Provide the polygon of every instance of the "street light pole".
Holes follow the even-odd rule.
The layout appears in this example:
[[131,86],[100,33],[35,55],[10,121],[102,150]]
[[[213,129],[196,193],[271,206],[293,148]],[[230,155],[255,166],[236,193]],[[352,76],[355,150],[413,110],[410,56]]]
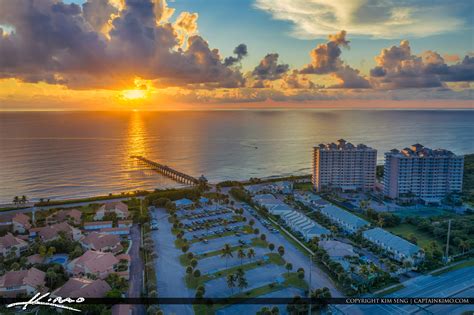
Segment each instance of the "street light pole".
[[311,301],[311,289],[312,271],[312,261],[313,256],[311,253],[309,256],[310,261],[309,262],[309,289],[308,296],[310,299],[309,307],[308,311],[308,315],[311,315],[312,302]]
[[448,263],[449,247],[450,234],[451,226],[451,219],[449,219],[448,222],[448,227],[447,240],[445,256],[445,261],[446,265]]

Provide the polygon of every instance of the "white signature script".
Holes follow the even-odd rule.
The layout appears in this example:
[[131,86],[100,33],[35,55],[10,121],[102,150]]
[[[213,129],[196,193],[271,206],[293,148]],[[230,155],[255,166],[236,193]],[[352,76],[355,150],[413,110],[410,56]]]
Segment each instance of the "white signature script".
[[19,306],[23,306],[21,309],[26,310],[28,306],[41,305],[70,310],[72,311],[81,312],[81,310],[67,306],[61,304],[65,303],[74,303],[78,304],[84,302],[85,299],[83,297],[79,297],[75,299],[69,298],[70,297],[65,298],[59,297],[53,298],[49,297],[46,301],[42,301],[43,299],[50,295],[49,292],[42,295],[39,292],[28,301],[24,302],[19,302],[8,304],[7,307],[8,308]]

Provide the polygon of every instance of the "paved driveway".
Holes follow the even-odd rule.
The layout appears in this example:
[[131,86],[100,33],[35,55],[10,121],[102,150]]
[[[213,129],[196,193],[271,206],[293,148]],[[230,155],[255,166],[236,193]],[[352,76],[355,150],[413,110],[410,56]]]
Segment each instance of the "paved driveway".
[[[256,254],[254,258],[250,259],[246,258],[241,259],[237,257],[237,251],[233,251],[233,257],[226,258],[227,260],[219,255],[199,260],[198,267],[199,270],[204,273],[213,273],[223,269],[235,267],[240,265],[242,260],[242,264],[247,264],[251,262],[254,262],[262,258],[265,254],[269,252],[268,249],[258,247],[254,247],[255,254]],[[248,252],[248,248],[244,250],[246,254]]]
[[[141,236],[140,237],[141,232],[140,227],[136,224],[134,224],[131,229],[131,239],[132,243],[129,252],[131,258],[129,286],[127,297],[134,297],[138,298],[142,296],[141,295],[143,284],[143,273],[144,269],[143,262],[140,256],[139,250],[140,246]],[[146,314],[144,305],[133,305],[134,313],[139,314]]]
[[[255,305],[238,304],[220,309],[216,312],[216,315],[232,315],[251,314],[255,314],[262,308],[266,306],[272,309],[273,305]],[[305,293],[301,289],[290,287],[281,290],[270,293],[265,295],[259,296],[259,298],[289,298],[293,297],[297,295],[301,296]],[[278,305],[280,315],[284,315],[288,314],[287,310],[286,305]]]
[[[159,256],[155,261],[155,268],[157,279],[158,293],[159,297],[170,297],[174,298],[189,297],[194,297],[194,293],[186,287],[184,280],[185,270],[179,263],[179,257],[183,252],[175,247],[174,244],[175,237],[171,232],[172,225],[168,222],[165,209],[160,208],[152,212],[152,217],[158,220],[158,230],[152,231],[152,236],[154,241],[155,251]],[[193,310],[191,305],[162,305],[161,307],[165,314],[174,314],[178,315],[185,314],[193,314]]]
[[[286,271],[284,267],[272,264],[268,264],[251,270],[246,271],[245,276],[248,283],[248,287],[243,291],[246,291],[269,284],[275,282],[278,277]],[[217,279],[209,281],[205,283],[206,293],[205,297],[212,297],[216,298],[221,297],[226,297],[230,296],[239,292],[239,289],[237,287],[232,290],[227,286],[227,282],[226,277],[222,277]]]

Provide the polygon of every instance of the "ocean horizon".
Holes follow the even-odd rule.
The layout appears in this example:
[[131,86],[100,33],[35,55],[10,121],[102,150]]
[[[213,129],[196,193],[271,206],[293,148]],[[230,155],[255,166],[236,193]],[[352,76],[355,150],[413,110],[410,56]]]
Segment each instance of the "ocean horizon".
[[420,143],[428,147],[448,149],[457,154],[474,153],[474,144],[472,140],[474,111],[467,109],[402,109],[365,109],[361,110],[333,109],[276,109],[154,111],[82,111],[0,112],[0,146],[3,153],[0,157],[0,203],[8,203],[17,195],[27,195],[32,201],[40,198],[61,199],[78,198],[145,189],[180,187],[177,183],[150,170],[131,159],[131,155],[141,155],[196,177],[204,174],[212,183],[231,179],[242,180],[254,177],[301,175],[311,173],[312,146],[343,138],[355,144],[364,143],[378,150],[378,164],[383,164],[383,153],[393,148],[401,149],[414,143]]

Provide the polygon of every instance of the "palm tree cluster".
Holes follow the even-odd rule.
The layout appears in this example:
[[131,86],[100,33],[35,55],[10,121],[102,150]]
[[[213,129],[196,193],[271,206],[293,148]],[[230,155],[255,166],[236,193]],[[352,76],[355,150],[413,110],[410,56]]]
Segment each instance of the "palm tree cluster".
[[27,197],[24,195],[20,197],[19,196],[15,196],[12,201],[14,205],[18,207],[20,205],[25,205],[29,201]]
[[239,268],[235,273],[227,275],[227,284],[230,289],[231,289],[231,293],[233,294],[233,288],[237,286],[238,287],[240,292],[247,287],[248,287],[248,282],[245,276],[245,271],[241,268]]
[[264,307],[259,310],[256,314],[257,315],[276,315],[280,314],[279,308],[276,306],[274,306],[270,309],[269,307]]

